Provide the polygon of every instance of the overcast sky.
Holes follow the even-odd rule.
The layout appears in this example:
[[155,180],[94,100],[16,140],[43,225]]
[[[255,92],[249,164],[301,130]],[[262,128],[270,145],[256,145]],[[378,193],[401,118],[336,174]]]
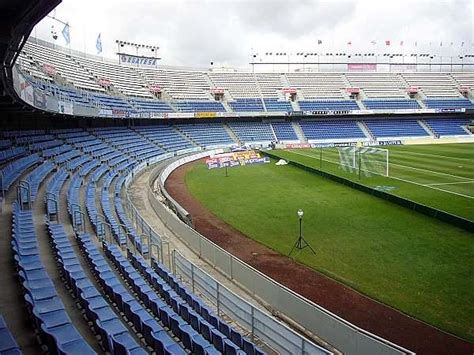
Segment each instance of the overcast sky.
[[[253,53],[258,53],[258,60],[263,59],[266,52],[285,52],[294,54],[298,52],[385,52],[389,50],[397,53],[430,52],[437,54],[465,54],[474,52],[474,11],[473,0],[443,0],[439,1],[405,0],[390,1],[386,0],[332,1],[310,0],[65,0],[50,15],[70,24],[71,48],[97,55],[96,40],[100,32],[102,38],[103,56],[114,58],[117,48],[115,39],[158,46],[163,65],[208,66],[212,60],[217,66],[247,67]],[[31,34],[53,42],[51,34],[52,26],[58,35],[57,45],[66,45],[61,33],[65,25],[46,17]],[[385,45],[386,39],[391,41],[390,48]],[[151,54],[144,51],[140,54]]]

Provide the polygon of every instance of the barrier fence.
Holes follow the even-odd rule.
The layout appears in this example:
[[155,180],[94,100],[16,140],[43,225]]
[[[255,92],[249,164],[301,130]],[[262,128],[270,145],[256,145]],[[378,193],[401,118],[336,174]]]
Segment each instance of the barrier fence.
[[249,336],[253,342],[256,336],[281,354],[329,354],[332,353],[320,347],[300,336],[285,325],[271,317],[238,296],[205,272],[197,267],[178,252],[173,250],[173,262],[175,274],[179,276],[191,285],[193,292],[197,292],[202,294],[216,306],[218,316],[224,313],[250,332]]
[[[169,229],[203,259],[220,271],[229,278],[272,307],[276,311],[293,320],[297,320],[299,325],[309,332],[316,335],[342,352],[354,354],[414,354],[412,352],[366,331],[348,322],[273,280],[229,253],[204,237],[185,223],[168,207],[159,201],[152,188],[158,177],[161,190],[165,193],[164,182],[173,170],[182,165],[206,156],[205,152],[179,159],[163,170],[162,174],[157,170],[150,174],[147,189],[148,200],[157,215]],[[236,321],[246,328],[249,324],[254,335],[263,339],[272,338],[276,339],[273,345],[284,353],[286,348],[293,353],[308,354],[313,353],[307,348],[311,344],[300,335],[264,313],[256,313],[249,308],[245,314],[242,310],[229,310],[236,301],[222,291],[215,281],[203,276],[199,269],[193,264],[193,272],[189,271],[190,265],[179,258],[173,266],[179,274],[194,278],[194,287],[198,287],[202,293],[219,303],[219,311],[236,312]],[[179,205],[172,209],[186,211]],[[274,321],[282,326],[269,326]],[[135,178],[139,172],[135,173],[128,182]],[[283,343],[285,338],[289,339],[287,344]],[[229,306],[223,306],[224,300]],[[291,333],[284,333],[288,328]],[[178,204],[173,200],[171,204]]]

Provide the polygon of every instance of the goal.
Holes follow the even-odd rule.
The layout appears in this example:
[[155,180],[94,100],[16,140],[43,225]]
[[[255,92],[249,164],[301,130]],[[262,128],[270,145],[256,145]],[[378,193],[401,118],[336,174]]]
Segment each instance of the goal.
[[379,175],[384,176],[389,176],[389,151],[386,149],[371,147],[338,147],[339,160],[340,168],[346,171],[362,174],[365,176]]

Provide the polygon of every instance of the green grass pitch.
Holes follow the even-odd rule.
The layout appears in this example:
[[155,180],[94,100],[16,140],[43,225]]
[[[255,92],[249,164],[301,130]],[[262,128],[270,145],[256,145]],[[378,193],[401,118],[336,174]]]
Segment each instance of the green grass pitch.
[[[474,267],[474,235],[466,231],[291,166],[276,166],[273,160],[271,164],[248,166],[229,169],[229,177],[220,169],[208,170],[204,163],[197,164],[186,176],[186,183],[191,193],[216,215],[251,238],[283,254],[288,254],[298,235],[297,209],[304,209],[303,229],[305,238],[317,251],[315,256],[306,249],[295,255],[297,260],[352,287],[357,290],[419,319],[474,342],[474,306],[474,285],[472,278]],[[372,186],[393,186],[393,192],[473,220],[474,184],[467,181],[474,181],[474,146],[470,144],[456,145],[412,146],[390,147],[391,175],[400,179],[380,177],[362,178],[362,182]],[[319,167],[319,149],[313,150],[277,151],[279,155]],[[330,149],[322,153],[329,161],[323,161],[323,168],[357,179],[355,174],[345,173],[330,161]]]

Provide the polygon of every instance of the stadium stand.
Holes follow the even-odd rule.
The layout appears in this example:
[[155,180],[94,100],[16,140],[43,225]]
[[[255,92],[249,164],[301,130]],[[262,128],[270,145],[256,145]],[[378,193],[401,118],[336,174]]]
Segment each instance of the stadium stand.
[[393,99],[387,100],[378,100],[373,99],[369,100],[364,100],[362,101],[364,105],[367,109],[392,109],[390,110],[397,109],[419,109],[420,107],[416,100],[410,100],[406,99],[402,100],[397,100]]
[[3,316],[0,315],[0,353],[5,354],[15,355],[16,354],[21,355],[21,352],[17,343],[13,336],[8,328]]
[[387,73],[344,73],[345,76],[352,87],[362,88],[364,96],[368,99],[382,99],[386,98],[395,99],[406,99],[406,86],[397,74]]
[[345,98],[344,93],[344,89],[346,86],[343,79],[343,75],[338,73],[288,73],[286,76],[289,86],[297,89],[299,99],[303,100],[320,99],[337,99],[341,100]]
[[355,101],[345,100],[302,100],[298,102],[301,110],[306,111],[324,111],[329,110],[334,111],[357,110],[359,110],[359,107]]
[[185,112],[225,112],[225,109],[222,103],[214,101],[177,101],[173,104],[177,107],[178,111]]
[[265,107],[267,111],[272,112],[270,111],[287,112],[291,112],[294,110],[293,109],[290,102],[286,101],[281,101],[277,99],[269,98],[265,98],[264,101]]
[[300,125],[304,134],[308,140],[316,140],[339,139],[350,138],[354,139],[359,138],[366,138],[365,134],[358,126],[356,121],[301,121]]
[[147,353],[130,334],[123,322],[116,314],[105,298],[99,290],[88,277],[79,260],[65,232],[63,225],[51,223],[48,226],[49,233],[54,250],[59,262],[59,266],[62,270],[67,284],[72,290],[74,295],[84,309],[86,318],[92,323],[96,334],[100,335],[102,348],[109,353],[119,353],[123,348],[127,353],[140,354],[145,354]]
[[247,98],[243,99],[236,99],[236,100],[229,103],[233,110],[233,111],[238,112],[259,112],[264,111],[264,108],[261,99],[253,98]]
[[228,125],[241,142],[248,143],[266,142],[271,141],[275,141],[275,137],[272,131],[272,129],[269,123],[257,122],[232,122]]
[[445,109],[455,109],[466,108],[473,109],[474,105],[470,100],[462,98],[453,99],[437,98],[432,98],[424,100],[425,105],[429,108],[433,108],[438,109],[436,108]]
[[429,136],[429,133],[424,130],[420,125],[416,119],[390,120],[367,120],[363,120],[367,126],[372,134],[376,137],[418,137]]
[[466,119],[453,119],[447,118],[445,119],[425,119],[426,124],[439,136],[460,135],[469,135],[468,131],[465,130],[461,127],[470,124],[470,120]]
[[158,127],[150,126],[148,127],[142,127],[136,128],[136,132],[142,135],[147,139],[158,146],[167,151],[176,151],[178,150],[192,148],[193,144],[189,141],[181,134],[171,126],[162,126]]
[[[261,350],[218,316],[160,264],[155,262],[152,268],[144,259],[150,252],[146,239],[138,234],[128,216],[120,192],[124,186],[125,176],[132,168],[145,159],[188,148],[205,147],[222,144],[236,144],[229,133],[229,128],[241,143],[252,143],[277,141],[299,141],[294,127],[299,124],[306,140],[350,140],[367,138],[360,126],[362,122],[375,137],[416,137],[429,135],[417,119],[335,120],[313,120],[262,122],[214,122],[136,127],[132,128],[114,127],[103,128],[20,132],[4,132],[2,139],[10,143],[0,152],[23,148],[8,155],[2,170],[6,190],[21,177],[30,182],[29,187],[33,201],[39,186],[47,181],[44,177],[51,175],[46,186],[45,204],[48,217],[53,217],[47,225],[55,257],[75,300],[82,306],[94,333],[100,336],[100,346],[106,351],[113,353],[144,353],[139,339],[141,335],[148,346],[156,351],[218,353],[217,352],[263,354]],[[50,286],[51,282],[39,260],[32,211],[22,211],[20,203],[15,203],[12,234],[21,280],[25,282],[29,309],[39,324],[38,329],[50,349],[69,349],[76,346],[85,353],[94,352],[76,330],[54,289],[48,290],[37,287],[39,280]],[[59,214],[60,191],[70,178],[66,200],[70,217],[76,230],[79,244],[98,283],[89,279],[81,263],[81,256],[75,252],[62,224],[53,221]],[[469,119],[425,119],[424,124],[439,136],[469,134],[461,126],[468,125]],[[81,187],[84,187],[86,215],[97,237],[81,232],[86,222],[81,217]],[[118,270],[119,276],[109,265],[98,246],[99,241],[106,243],[106,255]],[[43,307],[54,307],[54,315],[42,312]],[[117,247],[107,240],[107,227]],[[118,246],[130,249],[126,258]],[[72,336],[66,338],[62,332],[65,328]],[[128,322],[132,324],[136,334],[129,329]],[[10,144],[22,144],[14,149]]]
[[12,236],[12,248],[15,255],[15,262],[19,273],[19,277],[24,289],[26,305],[33,322],[42,339],[52,353],[69,353],[96,354],[73,325],[63,304],[57,293],[56,289],[41,260],[32,212],[31,210],[21,210],[18,203],[13,203]]
[[[233,71],[203,70],[171,68],[143,68],[118,64],[101,58],[85,57],[76,52],[72,53],[43,41],[30,40],[21,52],[18,66],[36,88],[61,100],[85,107],[113,110],[108,115],[122,115],[159,114],[177,112],[187,113],[202,112],[234,112],[241,113],[256,112],[291,112],[299,108],[303,111],[349,111],[364,108],[372,110],[380,109],[399,110],[428,108],[441,109],[473,108],[470,99],[462,98],[459,89],[462,85],[472,87],[474,79],[467,73],[382,73],[360,72],[334,73],[297,72],[289,73],[253,73]],[[294,89],[296,103],[289,103],[284,90]],[[419,89],[418,96],[413,99],[408,98],[407,91],[411,86]],[[348,88],[358,88],[360,92],[356,100],[350,99]],[[215,101],[213,89],[220,89],[223,95],[221,101]]]
[[170,106],[169,104],[163,101],[159,100],[132,99],[128,100],[132,106],[136,108],[137,111],[148,112],[160,112],[158,113],[167,112],[174,112],[174,111]]
[[426,98],[436,98],[440,97],[449,98],[459,98],[460,96],[457,90],[456,83],[451,77],[449,73],[404,73],[400,75],[406,80],[406,82],[411,86],[418,87]]
[[273,130],[278,141],[295,141],[299,140],[290,122],[272,122],[271,124],[273,128]]
[[178,130],[182,132],[187,136],[194,142],[203,147],[209,146],[213,146],[221,144],[227,145],[235,143],[229,135],[225,129],[222,124],[218,123],[213,124],[209,123],[204,123],[202,124],[181,124],[175,126]]
[[205,75],[202,71],[170,70],[162,69],[140,68],[139,71],[145,79],[148,85],[158,85],[167,96],[176,101],[195,101],[210,100],[210,84]]
[[42,161],[40,157],[37,153],[28,156],[13,161],[4,167],[0,171],[0,188],[3,190],[8,190],[13,183],[17,179],[29,168]]

